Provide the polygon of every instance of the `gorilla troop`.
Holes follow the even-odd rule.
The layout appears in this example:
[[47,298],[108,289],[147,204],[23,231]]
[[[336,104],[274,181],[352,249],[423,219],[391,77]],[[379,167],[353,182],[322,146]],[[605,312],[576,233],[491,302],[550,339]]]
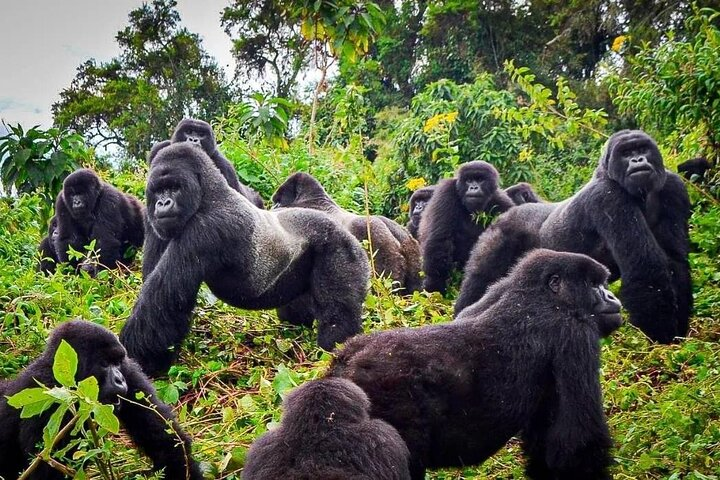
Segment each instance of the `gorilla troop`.
[[[135,444],[152,459],[154,470],[164,469],[164,478],[202,480],[202,475],[199,466],[191,457],[191,441],[178,425],[170,408],[158,400],[153,386],[137,364],[127,357],[124,349],[114,334],[96,324],[83,321],[70,321],[60,325],[52,332],[45,351],[13,380],[0,382],[0,478],[13,479],[29,466],[34,457],[38,453],[37,444],[42,442],[44,428],[53,412],[52,408],[38,416],[25,419],[20,418],[21,411],[9,405],[7,398],[27,388],[37,387],[39,383],[47,387],[59,386],[53,375],[54,356],[62,340],[66,341],[78,354],[77,382],[94,375],[99,385],[99,399],[102,403],[115,405],[115,414]],[[48,480],[61,479],[65,476],[42,461],[30,478]],[[55,447],[55,451],[61,451],[67,443],[67,438]],[[63,421],[63,425],[71,419],[69,415]],[[65,457],[70,457],[73,452],[68,452]]]
[[421,261],[419,246],[404,228],[388,218],[380,216],[367,217],[348,212],[337,205],[314,177],[306,173],[298,172],[289,177],[278,189],[271,199],[276,207],[293,207],[310,208],[324,212],[341,224],[356,238],[361,241],[368,240],[368,230],[371,245],[374,251],[374,266],[377,273],[388,275],[408,293],[421,289],[420,275]]
[[[192,119],[183,119],[178,123],[171,139],[157,143],[153,146],[148,156],[148,162],[151,166],[158,152],[169,145],[175,143],[187,143],[203,150],[211,159],[231,188],[239,192],[259,208],[264,208],[264,202],[257,192],[239,181],[237,173],[232,165],[217,148],[214,134],[210,125],[202,120]],[[160,240],[154,231],[148,227],[144,249],[142,271],[145,279],[155,267],[168,243]]]
[[[117,264],[127,265],[131,259],[124,258],[129,246],[140,248],[143,243],[144,234],[143,217],[143,206],[135,197],[121,192],[114,187],[100,180],[96,173],[88,169],[79,169],[64,179],[63,188],[57,197],[55,205],[55,216],[57,227],[54,233],[49,233],[49,237],[54,239],[53,244],[54,252],[59,262],[67,262],[94,275],[99,268],[115,268]],[[92,240],[96,241],[95,247],[99,252],[98,265],[86,258],[83,262],[68,257],[68,246],[81,253]]]
[[423,212],[431,198],[436,186],[427,186],[417,190],[411,195],[409,203],[409,221],[407,225],[407,229],[414,238],[418,238],[418,231]]
[[271,479],[296,480],[409,480],[409,453],[404,441],[393,427],[381,420],[369,418],[370,402],[364,392],[356,385],[350,381],[338,378],[327,378],[306,383],[292,391],[283,403],[284,411],[281,425],[256,440],[250,448],[242,474],[243,480],[267,480]]
[[484,299],[463,311],[455,322],[380,332],[351,338],[337,354],[327,375],[350,379],[366,392],[372,404],[371,417],[383,419],[397,429],[411,452],[411,478],[423,480],[426,469],[480,464],[518,433],[528,460],[526,470],[531,479],[608,479],[611,441],[604,416],[599,379],[600,339],[621,325],[620,304],[604,286],[608,276],[607,268],[586,256],[538,249],[519,262],[507,277],[491,287]]
[[654,140],[642,131],[623,130],[614,134],[608,141],[593,179],[571,198],[556,204],[532,204],[519,206],[501,217],[479,240],[468,263],[460,294],[455,307],[456,314],[482,297],[488,286],[505,274],[516,260],[526,251],[539,246],[555,250],[586,253],[610,268],[613,279],[622,278],[620,297],[630,315],[630,320],[654,341],[668,343],[678,336],[686,336],[693,302],[688,257],[689,247],[688,224],[691,208],[687,192],[681,178],[664,168],[662,157]]
[[153,375],[165,372],[172,362],[183,339],[189,332],[192,312],[201,283],[205,282],[216,296],[234,306],[249,309],[260,309],[293,306],[282,312],[281,318],[295,324],[307,324],[318,319],[318,345],[328,350],[361,330],[361,311],[368,287],[369,275],[368,259],[359,242],[331,218],[315,210],[290,208],[271,211],[261,210],[229,186],[211,160],[202,150],[185,143],[176,143],[161,149],[152,163],[146,186],[148,221],[157,236],[167,244],[153,271],[146,277],[131,316],[124,326],[120,337],[130,356],[138,361],[146,373]]
[[454,263],[461,270],[467,261],[471,249],[479,236],[491,222],[494,216],[506,211],[516,205],[499,187],[499,176],[497,170],[491,165],[482,161],[474,161],[462,165],[458,170],[455,178],[443,180],[438,184],[421,222],[419,232],[425,275],[424,288],[429,291],[445,292],[447,280]]

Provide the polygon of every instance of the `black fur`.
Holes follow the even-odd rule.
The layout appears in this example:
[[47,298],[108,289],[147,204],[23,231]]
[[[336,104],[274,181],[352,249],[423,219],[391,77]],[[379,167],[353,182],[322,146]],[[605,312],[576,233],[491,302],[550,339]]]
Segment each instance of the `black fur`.
[[53,273],[59,260],[55,250],[54,243],[57,237],[57,220],[55,216],[53,216],[50,221],[48,228],[47,235],[42,239],[38,249],[40,259],[37,270],[43,273]]
[[704,176],[706,171],[711,168],[710,162],[704,158],[700,157],[688,160],[678,165],[677,169],[680,174],[681,172],[686,179],[691,179],[693,175],[697,175],[701,180]]
[[[211,126],[205,121],[194,119],[183,119],[178,124],[173,134],[172,139],[157,143],[153,146],[148,156],[148,164],[152,165],[154,158],[164,148],[174,143],[187,143],[203,149],[213,162],[232,189],[236,190],[248,199],[259,208],[264,208],[264,203],[261,197],[256,191],[240,182],[237,173],[232,165],[217,148],[216,141]],[[147,234],[144,247],[142,271],[144,279],[152,272],[168,244],[161,241],[149,225],[146,228]]]
[[421,262],[419,245],[404,228],[388,218],[380,216],[367,217],[348,212],[337,205],[314,177],[306,173],[299,172],[290,176],[278,189],[271,199],[275,207],[291,207],[310,208],[324,212],[341,224],[356,238],[361,241],[368,241],[368,227],[370,234],[370,239],[374,252],[374,266],[377,273],[387,275],[395,281],[407,292],[417,291],[421,288],[420,272]]
[[153,375],[165,372],[175,358],[180,344],[189,331],[198,289],[203,281],[221,299],[233,305],[248,309],[276,308],[290,304],[297,309],[284,319],[299,324],[318,318],[318,344],[327,350],[360,331],[362,306],[368,288],[369,270],[367,257],[358,241],[328,216],[314,210],[290,208],[271,211],[261,210],[229,186],[204,150],[180,142],[162,149],[152,163],[146,187],[148,221],[156,233],[167,245],[154,270],[146,278],[130,318],[124,326],[120,337],[130,356],[141,364],[146,373]]
[[[144,231],[144,210],[142,205],[135,197],[121,192],[114,187],[102,181],[93,170],[79,169],[65,178],[62,191],[58,194],[55,205],[55,217],[57,221],[57,230],[54,245],[55,252],[59,262],[68,262],[93,274],[100,268],[115,268],[117,264],[128,265],[133,260],[124,258],[129,246],[138,247],[143,245]],[[84,252],[84,246],[88,245],[93,239],[96,240],[95,248],[99,251],[99,264],[95,264],[86,259],[81,262],[69,259],[67,252],[69,246],[80,252]]]
[[643,132],[623,130],[609,138],[593,179],[571,198],[561,203],[522,205],[503,215],[477,243],[466,268],[460,295],[455,306],[456,314],[480,298],[491,283],[502,276],[523,252],[537,246],[587,254],[607,266],[614,278],[622,278],[620,295],[633,323],[654,341],[669,343],[677,336],[686,336],[693,302],[688,257],[689,247],[688,224],[691,208],[686,188],[679,176],[664,169],[662,157],[653,139]]
[[[473,161],[460,166],[456,174],[456,178],[442,180],[437,186],[423,216],[419,231],[425,276],[424,288],[429,291],[445,292],[447,281],[453,265],[460,269],[464,268],[471,250],[477,239],[494,217],[511,208],[515,205],[502,189],[498,189],[499,177],[497,170],[491,165],[482,161]],[[474,190],[468,193],[469,186]]]
[[293,390],[283,402],[284,412],[281,425],[255,441],[248,452],[242,475],[243,480],[409,480],[409,453],[404,441],[393,427],[381,420],[369,418],[370,403],[365,393],[356,385],[350,381],[338,378],[328,378],[309,382]]
[[[13,380],[0,382],[0,477],[7,479],[17,478],[18,474],[29,466],[37,450],[36,445],[42,442],[43,428],[52,413],[52,408],[39,416],[26,419],[20,419],[20,410],[8,405],[6,396],[11,396],[26,388],[37,387],[37,381],[50,388],[59,385],[54,378],[52,369],[55,353],[62,340],[68,341],[78,355],[77,382],[93,375],[97,379],[100,389],[99,401],[108,404],[116,404],[115,414],[135,444],[152,459],[155,471],[164,468],[165,478],[201,480],[202,475],[198,465],[191,457],[191,440],[178,425],[169,406],[159,401],[153,386],[137,364],[126,356],[125,351],[115,335],[101,326],[86,321],[70,321],[59,325],[51,334],[45,351]],[[42,462],[30,478],[48,480],[64,478],[63,474]],[[135,397],[140,391],[144,394],[143,400]],[[55,450],[63,449],[62,441]],[[139,404],[129,402],[124,399],[128,399]]]
[[530,184],[524,182],[520,182],[505,189],[505,193],[510,197],[513,202],[517,205],[528,203],[539,203],[543,201],[534,190]]
[[395,427],[404,439],[411,453],[411,475],[414,480],[423,480],[426,469],[480,464],[517,434],[522,439],[524,452],[528,459],[526,472],[533,479],[608,479],[611,442],[603,410],[599,379],[600,339],[621,325],[620,304],[603,286],[609,276],[606,268],[586,256],[538,249],[520,261],[510,274],[492,287],[484,299],[462,312],[455,322],[412,329],[405,328],[354,337],[338,353],[327,374],[350,379],[366,392],[372,404],[371,416],[383,419]]
[[417,190],[411,195],[409,203],[409,221],[407,225],[408,230],[414,238],[418,239],[418,231],[422,215],[430,200],[435,189],[435,185],[421,188]]

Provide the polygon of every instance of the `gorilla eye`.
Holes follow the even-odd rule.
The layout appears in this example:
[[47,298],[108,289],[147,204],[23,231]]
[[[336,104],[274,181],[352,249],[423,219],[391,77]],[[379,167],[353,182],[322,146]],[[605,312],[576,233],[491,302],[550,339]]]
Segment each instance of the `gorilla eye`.
[[555,293],[558,293],[560,289],[561,283],[560,276],[556,275],[552,275],[549,280],[548,283],[549,288]]

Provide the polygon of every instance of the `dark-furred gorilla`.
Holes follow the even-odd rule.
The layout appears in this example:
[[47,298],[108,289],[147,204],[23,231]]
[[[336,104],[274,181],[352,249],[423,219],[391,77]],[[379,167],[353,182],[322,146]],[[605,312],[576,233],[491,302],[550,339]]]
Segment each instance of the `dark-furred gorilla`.
[[[187,143],[202,149],[211,159],[231,188],[239,192],[259,208],[264,208],[264,202],[257,192],[239,181],[237,173],[232,165],[217,148],[216,141],[211,126],[205,121],[194,119],[183,119],[178,124],[173,134],[172,139],[157,143],[153,146],[148,156],[148,162],[150,166],[158,152],[172,143]],[[143,278],[146,278],[155,267],[161,256],[167,246],[167,242],[161,241],[153,230],[148,225],[144,247],[142,268]]]
[[611,441],[603,410],[599,378],[600,340],[621,325],[620,304],[604,286],[609,274],[604,266],[584,255],[537,249],[520,261],[506,277],[492,286],[485,298],[462,312],[455,322],[416,328],[406,328],[358,336],[348,341],[332,363],[327,375],[350,379],[366,392],[371,402],[371,417],[383,419],[397,429],[411,452],[411,478],[422,480],[426,469],[481,464],[514,436],[519,435],[527,461],[526,472],[531,479],[576,480],[608,479]]
[[520,182],[505,189],[505,192],[517,206],[527,203],[539,203],[543,201],[534,190],[531,185],[525,182]]
[[242,480],[409,480],[409,453],[404,441],[393,427],[381,420],[369,418],[370,402],[366,394],[351,381],[339,378],[326,378],[306,383],[292,391],[283,403],[284,411],[281,426],[266,433],[254,442],[248,453],[242,475]]
[[460,294],[455,306],[456,314],[482,297],[487,287],[503,275],[524,252],[538,246],[555,250],[584,253],[601,262],[610,269],[613,279],[622,278],[620,297],[630,315],[630,321],[654,341],[668,343],[678,336],[686,336],[693,302],[688,257],[689,248],[688,225],[691,208],[686,188],[679,176],[664,169],[662,157],[654,140],[642,131],[623,130],[614,134],[608,141],[593,179],[571,198],[556,204],[531,204],[519,206],[502,216],[479,240],[467,265]]
[[48,228],[47,235],[42,239],[38,249],[40,259],[37,270],[43,273],[53,273],[59,260],[55,250],[54,242],[57,238],[57,220],[54,215],[50,220]]
[[421,188],[417,190],[411,195],[409,203],[409,221],[407,225],[407,229],[414,238],[418,239],[418,231],[423,212],[427,204],[430,200],[435,189],[435,185]]
[[294,310],[285,313],[284,320],[299,324],[318,319],[318,345],[328,350],[361,330],[361,313],[369,282],[369,266],[367,256],[359,242],[336,222],[320,212],[308,209],[289,208],[272,211],[261,210],[229,186],[204,150],[179,142],[159,151],[151,166],[146,187],[148,221],[154,231],[167,245],[154,270],[146,277],[131,316],[122,329],[120,337],[130,357],[138,361],[146,373],[153,375],[164,373],[175,358],[181,342],[189,332],[192,312],[201,283],[205,282],[216,296],[234,306],[249,309],[281,308],[293,302]]
[[424,288],[428,291],[445,292],[447,280],[454,264],[460,269],[464,267],[473,246],[478,238],[495,216],[512,208],[515,204],[499,187],[499,174],[493,166],[483,161],[472,161],[460,166],[454,178],[442,180],[436,187],[431,200],[427,206],[419,230],[419,236],[423,258],[423,268],[426,274]]
[[386,217],[376,216],[367,217],[348,212],[336,204],[316,179],[307,173],[299,172],[290,176],[277,190],[271,199],[275,207],[291,207],[310,208],[324,212],[341,224],[356,238],[361,241],[368,240],[368,223],[369,221],[370,239],[374,252],[374,266],[377,273],[387,275],[395,281],[408,293],[421,289],[420,271],[421,267],[421,259],[419,245],[404,228]]
[[[95,274],[99,268],[115,268],[117,264],[128,265],[132,259],[124,258],[129,246],[138,248],[143,245],[144,233],[144,210],[142,204],[133,196],[122,192],[101,180],[95,172],[89,169],[78,169],[65,178],[63,188],[57,197],[55,205],[55,217],[57,221],[57,235],[54,240],[54,247],[58,260]],[[99,265],[92,263],[87,259],[80,262],[69,258],[67,251],[69,246],[80,253],[92,240],[96,241],[95,247],[99,252]]]
[[[26,419],[19,418],[21,411],[9,405],[5,396],[11,396],[25,389],[38,386],[38,382],[48,387],[60,386],[53,376],[53,364],[56,351],[62,340],[68,342],[78,355],[77,382],[93,375],[97,379],[99,387],[99,399],[102,403],[115,405],[115,414],[135,444],[152,459],[154,470],[164,469],[164,478],[201,480],[202,476],[199,466],[191,457],[191,441],[178,424],[169,406],[159,401],[152,385],[136,363],[127,357],[124,349],[114,334],[99,325],[84,321],[70,321],[59,325],[51,334],[44,352],[13,380],[0,381],[0,477],[11,480],[28,467],[38,451],[37,446],[43,440],[43,429],[52,413],[52,408],[39,416]],[[61,473],[42,461],[30,478],[48,480],[65,478]],[[64,448],[62,441],[55,450]],[[144,394],[140,400],[137,396],[138,392]],[[69,421],[69,414],[63,421]]]
[[704,158],[699,157],[697,158],[691,159],[684,162],[680,163],[677,167],[678,172],[682,174],[686,179],[691,179],[693,175],[697,175],[701,180],[704,176],[706,171],[711,168],[710,162]]

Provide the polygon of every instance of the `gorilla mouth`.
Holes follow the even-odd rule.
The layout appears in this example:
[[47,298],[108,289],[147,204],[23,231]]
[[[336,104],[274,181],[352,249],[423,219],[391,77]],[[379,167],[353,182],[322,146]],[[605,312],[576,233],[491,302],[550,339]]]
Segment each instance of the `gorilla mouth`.
[[650,166],[640,166],[630,171],[628,175],[633,176],[637,174],[648,174],[653,172],[653,168]]

